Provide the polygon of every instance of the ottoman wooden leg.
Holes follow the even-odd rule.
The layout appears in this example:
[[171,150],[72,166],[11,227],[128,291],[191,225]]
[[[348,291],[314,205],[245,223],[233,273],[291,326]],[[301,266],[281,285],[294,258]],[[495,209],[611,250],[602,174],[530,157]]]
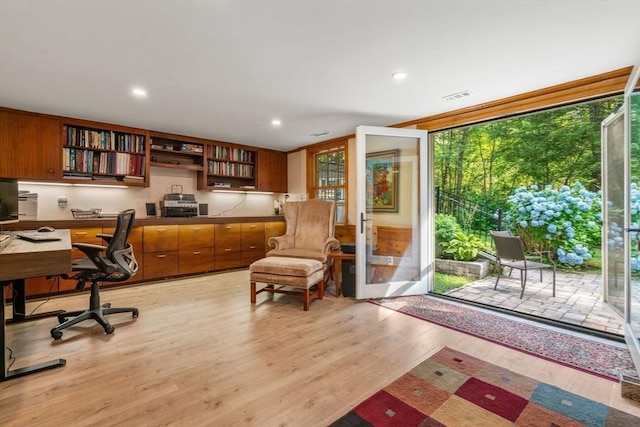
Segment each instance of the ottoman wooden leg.
[[308,311],[309,310],[310,300],[310,292],[309,288],[305,288],[302,295],[303,297],[303,305],[304,311]]

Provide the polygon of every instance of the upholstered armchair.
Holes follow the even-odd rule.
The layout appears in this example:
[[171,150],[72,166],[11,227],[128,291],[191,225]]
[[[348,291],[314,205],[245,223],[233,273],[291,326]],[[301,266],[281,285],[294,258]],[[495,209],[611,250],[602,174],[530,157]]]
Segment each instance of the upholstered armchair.
[[289,257],[309,259],[314,259],[323,263],[325,272],[329,269],[327,253],[340,248],[340,243],[334,236],[335,208],[335,202],[319,199],[312,199],[305,201],[284,203],[284,215],[286,223],[286,235],[270,238],[268,242],[269,246],[275,248],[268,252],[267,256]]

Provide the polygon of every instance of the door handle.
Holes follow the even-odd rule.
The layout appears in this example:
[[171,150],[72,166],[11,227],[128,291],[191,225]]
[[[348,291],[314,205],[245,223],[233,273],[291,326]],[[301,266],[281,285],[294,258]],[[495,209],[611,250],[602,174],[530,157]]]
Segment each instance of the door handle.
[[364,233],[364,225],[366,221],[369,221],[364,217],[364,213],[362,211],[360,215],[361,216],[360,220],[361,224],[361,233]]
[[[629,228],[625,230],[630,233],[633,232],[640,232],[640,228]],[[638,245],[638,249],[640,252],[640,240],[639,238]]]

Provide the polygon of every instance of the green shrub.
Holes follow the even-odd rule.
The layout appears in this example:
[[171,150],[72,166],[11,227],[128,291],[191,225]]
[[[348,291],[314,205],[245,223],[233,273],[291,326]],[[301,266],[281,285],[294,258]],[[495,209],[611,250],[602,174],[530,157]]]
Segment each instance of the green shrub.
[[456,219],[453,215],[437,213],[435,217],[435,233],[437,242],[447,242],[453,239],[456,232],[461,232],[462,230]]
[[468,235],[460,231],[454,233],[453,239],[452,239],[447,242],[443,242],[439,243],[443,246],[443,253],[452,254],[455,261],[470,261],[477,258],[479,250],[484,249],[485,246],[483,241],[475,235]]

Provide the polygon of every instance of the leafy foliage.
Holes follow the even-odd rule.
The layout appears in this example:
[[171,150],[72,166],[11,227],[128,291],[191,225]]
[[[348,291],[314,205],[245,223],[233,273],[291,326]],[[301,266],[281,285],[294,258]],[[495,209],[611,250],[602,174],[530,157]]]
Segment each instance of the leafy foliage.
[[592,258],[592,254],[589,248],[599,246],[600,238],[601,202],[600,193],[590,192],[580,183],[575,183],[572,187],[564,186],[557,190],[548,185],[541,190],[535,185],[520,188],[508,199],[509,207],[506,217],[510,228],[516,230],[523,240],[528,248],[536,247],[541,250],[550,250],[555,253],[560,263],[572,266],[582,265],[586,261]]
[[441,244],[444,248],[442,252],[453,255],[454,260],[459,261],[470,261],[476,259],[480,250],[484,248],[484,242],[475,235],[466,234],[460,231],[454,233],[454,238],[446,242],[442,242]]
[[454,233],[462,230],[455,217],[452,215],[438,213],[435,217],[435,222],[436,242],[446,242],[452,240],[454,237]]

